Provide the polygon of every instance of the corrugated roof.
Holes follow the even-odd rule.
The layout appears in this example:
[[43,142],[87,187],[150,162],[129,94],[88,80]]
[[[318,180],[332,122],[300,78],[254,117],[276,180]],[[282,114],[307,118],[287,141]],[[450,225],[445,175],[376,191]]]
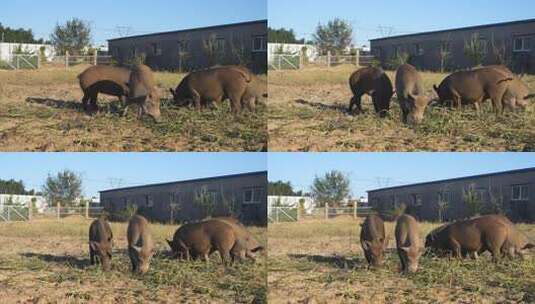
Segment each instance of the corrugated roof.
[[127,187],[98,191],[101,193],[109,192],[120,191],[135,189],[151,187],[163,186],[180,184],[184,183],[197,182],[214,180],[219,179],[224,179],[240,177],[247,176],[265,174],[267,177],[267,171],[258,171],[256,172],[242,173],[238,174],[228,175],[213,177],[193,179],[187,180],[170,182],[153,184],[144,185]]
[[368,193],[382,191],[397,189],[419,186],[433,184],[448,182],[458,181],[468,179],[478,178],[499,175],[518,173],[521,173],[535,171],[535,167],[531,168],[520,169],[491,173],[484,174],[462,177],[454,178],[434,181],[417,183],[405,185],[396,186],[377,189],[367,191]]
[[504,26],[520,24],[529,23],[535,23],[535,19],[527,19],[525,20],[513,21],[482,25],[465,27],[451,29],[423,32],[411,34],[406,34],[374,39],[370,39],[370,41],[378,41],[392,39],[410,37],[423,35],[436,34],[458,31],[472,30],[485,28],[499,26]]
[[266,23],[266,27],[267,25],[267,20],[255,20],[257,21],[252,21],[236,23],[220,25],[210,26],[206,27],[194,28],[181,30],[162,32],[147,34],[131,36],[111,39],[107,40],[110,41],[114,41],[137,38],[154,36],[170,34],[175,34],[179,33],[196,31],[213,29],[220,28],[239,26],[254,24],[262,23]]

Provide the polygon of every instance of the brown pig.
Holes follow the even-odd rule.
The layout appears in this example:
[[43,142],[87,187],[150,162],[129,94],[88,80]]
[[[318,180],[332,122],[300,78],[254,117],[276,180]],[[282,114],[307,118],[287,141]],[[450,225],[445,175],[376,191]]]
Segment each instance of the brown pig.
[[130,104],[138,104],[138,119],[142,118],[143,114],[147,114],[156,121],[160,121],[160,97],[155,82],[152,70],[147,65],[135,65],[132,69],[128,84],[129,92],[123,115],[125,115]]
[[84,95],[82,100],[84,111],[94,111],[98,110],[97,100],[99,93],[105,94],[118,97],[124,103],[128,94],[128,82],[130,77],[131,71],[126,68],[101,65],[97,65],[88,68],[78,75],[79,83]]
[[383,263],[383,255],[387,245],[387,240],[385,234],[384,222],[379,216],[375,215],[369,215],[361,226],[360,242],[365,255],[367,261],[370,266],[381,266]]
[[127,230],[128,252],[132,265],[132,271],[144,274],[148,271],[151,259],[154,253],[153,250],[153,242],[148,221],[142,215],[134,215],[129,222]]
[[397,251],[400,259],[402,272],[416,272],[418,268],[418,260],[422,252],[422,244],[419,236],[418,227],[418,223],[414,217],[405,214],[397,218],[395,232]]
[[256,261],[256,257],[255,253],[264,250],[264,248],[254,237],[246,228],[244,225],[239,222],[236,218],[232,217],[216,217],[215,220],[223,221],[229,224],[234,230],[236,237],[236,242],[234,246],[231,251],[231,254],[233,261],[237,260],[244,260],[246,257],[253,261]]
[[104,271],[109,271],[111,267],[112,250],[113,236],[112,230],[110,224],[104,219],[95,219],[91,224],[89,228],[89,243],[90,261],[91,265],[95,265],[95,259],[97,256],[101,264]]
[[423,85],[423,81],[416,68],[409,64],[403,64],[397,69],[395,81],[397,97],[401,108],[402,121],[405,123],[418,124],[422,122],[426,108],[430,102],[430,98],[426,96]]
[[364,94],[371,95],[375,111],[381,117],[385,117],[390,108],[391,97],[393,96],[393,89],[392,84],[388,76],[382,69],[373,67],[366,67],[358,70],[351,75],[349,81],[350,88],[354,95],[350,102],[348,111],[352,113],[354,105],[357,107],[358,113],[362,113],[361,99]]

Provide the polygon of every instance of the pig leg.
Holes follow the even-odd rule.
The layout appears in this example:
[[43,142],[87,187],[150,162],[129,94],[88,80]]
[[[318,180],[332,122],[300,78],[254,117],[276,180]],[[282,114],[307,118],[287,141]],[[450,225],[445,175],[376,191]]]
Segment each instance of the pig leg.
[[349,113],[352,113],[353,111],[353,107],[356,106],[358,111],[357,110],[357,114],[359,114],[363,112],[362,110],[361,103],[362,94],[358,94],[360,95],[356,95],[351,99],[349,109],[348,108]]
[[398,255],[400,260],[401,266],[401,272],[405,272],[407,268],[408,265],[407,264],[405,260],[405,258],[403,254],[401,249],[398,249]]
[[84,92],[84,95],[82,99],[83,110],[86,111],[88,111],[88,104],[90,100],[90,97],[88,93],[86,92]]
[[192,97],[195,109],[199,112],[201,112],[202,109],[201,98],[200,94],[197,91],[193,90],[192,91]]
[[461,246],[460,245],[456,240],[452,239],[450,239],[450,246],[452,253],[453,257],[460,259],[462,258],[461,250]]
[[90,258],[90,264],[93,265],[95,264],[95,253],[91,247],[92,246],[89,246]]

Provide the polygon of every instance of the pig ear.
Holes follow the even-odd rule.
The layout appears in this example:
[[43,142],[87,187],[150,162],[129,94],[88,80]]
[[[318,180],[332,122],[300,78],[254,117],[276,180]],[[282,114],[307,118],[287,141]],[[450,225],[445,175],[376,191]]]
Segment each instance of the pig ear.
[[173,248],[172,243],[172,241],[167,239],[166,240],[167,242],[170,247]]
[[406,252],[409,252],[410,248],[411,247],[400,247],[400,249]]
[[137,246],[131,246],[133,249],[139,253],[141,252],[142,248]]
[[175,91],[171,88],[169,88],[169,90],[173,96],[174,98],[175,94]]
[[362,242],[361,243],[361,244],[363,248],[363,249],[368,250],[370,248],[371,244],[369,241],[364,241]]
[[527,243],[522,249],[530,249],[535,247],[535,245],[531,243]]

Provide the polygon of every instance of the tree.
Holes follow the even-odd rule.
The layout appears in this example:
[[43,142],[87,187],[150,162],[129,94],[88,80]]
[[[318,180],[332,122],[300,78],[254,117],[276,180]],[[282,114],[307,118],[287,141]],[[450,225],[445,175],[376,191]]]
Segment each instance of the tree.
[[293,187],[289,181],[287,182],[281,181],[278,181],[274,182],[268,182],[268,195],[283,196],[294,196],[295,194]]
[[199,206],[203,213],[203,217],[207,217],[212,216],[214,211],[216,202],[212,192],[209,192],[205,186],[203,186],[195,192],[194,202]]
[[82,186],[82,180],[79,175],[69,170],[65,170],[61,172],[58,172],[56,176],[48,175],[42,190],[43,190],[43,194],[51,205],[54,206],[59,202],[64,206],[70,206],[74,205],[75,200],[81,196]]
[[0,194],[24,195],[29,194],[29,193],[25,188],[24,184],[22,180],[18,181],[16,181],[13,179],[8,180],[4,180],[0,179]]
[[353,40],[353,29],[351,25],[347,22],[337,18],[330,21],[325,25],[320,24],[317,26],[315,34],[313,34],[313,39],[319,48],[321,52],[325,54],[329,51],[334,54],[339,54],[343,53],[348,46],[350,46]]
[[464,54],[469,58],[470,58],[474,66],[478,66],[482,65],[482,64],[487,52],[487,41],[481,38],[478,32],[472,34],[470,38],[464,42]]
[[53,44],[59,54],[63,54],[67,53],[76,55],[83,54],[85,48],[90,46],[91,40],[91,35],[92,35],[90,26],[88,22],[75,18],[68,21],[63,25],[57,24],[51,37],[52,44]]
[[318,202],[320,206],[324,206],[327,202],[331,206],[338,206],[342,200],[348,196],[350,191],[349,192],[350,181],[347,175],[337,170],[332,171],[328,172],[322,177],[315,176],[311,189],[312,197]]
[[482,207],[482,203],[480,197],[479,197],[474,184],[470,184],[467,189],[463,189],[463,200],[466,205],[468,209],[468,216],[470,217],[474,216],[482,214],[481,213]]
[[299,44],[303,44],[305,43],[304,39],[302,39],[298,40],[293,29],[284,29],[286,28],[274,29],[269,27],[268,30],[268,41],[271,43],[280,43]]
[[2,42],[25,43],[44,43],[42,39],[36,40],[31,29],[24,30],[23,28],[15,29],[3,26],[0,22],[0,39]]

